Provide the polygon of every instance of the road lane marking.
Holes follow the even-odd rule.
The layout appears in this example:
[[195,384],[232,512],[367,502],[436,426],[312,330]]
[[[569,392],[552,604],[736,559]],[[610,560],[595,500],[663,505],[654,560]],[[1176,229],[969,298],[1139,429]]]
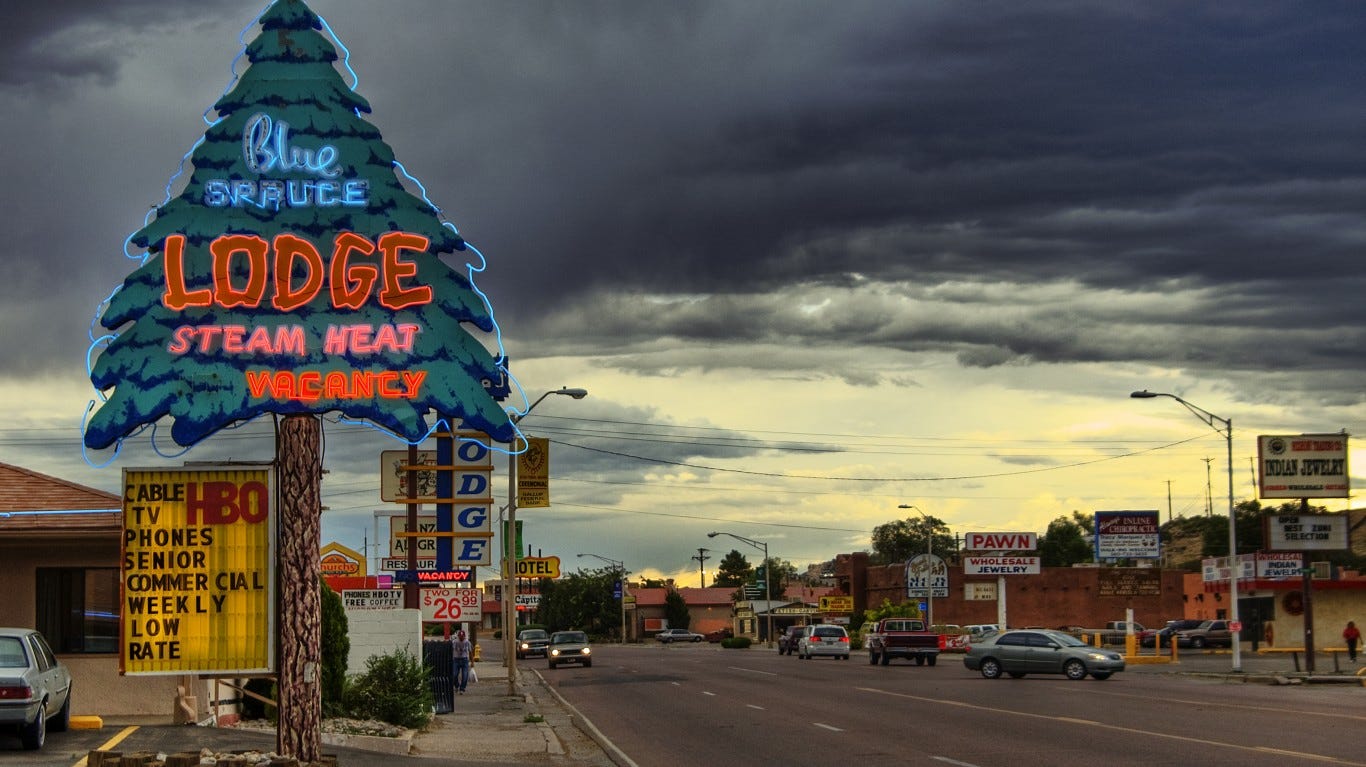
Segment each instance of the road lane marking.
[[747,707],[758,710],[766,710],[764,707],[753,704],[747,704],[746,703]]
[[[1216,706],[1225,708],[1282,714],[1292,714],[1297,717],[1311,716],[1333,718],[1339,718],[1358,721],[1366,721],[1366,715],[1357,715],[1332,711],[1323,711],[1315,712],[1276,706],[1263,706],[1244,704],[1230,703],[1204,698],[1193,699],[1163,698],[1173,703],[1180,703],[1207,706]],[[1094,694],[1107,696],[1151,700],[1151,695],[1140,695],[1131,693],[1088,691]],[[1067,689],[1071,685],[1055,685],[1056,689]]]
[[931,756],[931,759],[960,767],[981,767],[975,763],[965,762],[941,756]]
[[[127,726],[123,730],[100,746],[96,750],[109,750],[122,741],[138,729],[138,726]],[[88,760],[88,754],[74,764],[73,767],[86,767]]]
[[[1075,724],[1126,733],[1250,752],[1263,753],[1271,751],[1270,747],[1240,744],[1161,732],[1074,718],[1018,711],[958,701],[912,695],[874,688],[856,687],[855,690],[930,703],[940,706],[948,705],[962,708],[1027,718]],[[1366,763],[1350,761],[1330,756],[1300,752],[1277,752],[1301,758],[1357,767],[1366,767]]]
[[709,696],[716,696],[716,693],[708,691],[702,691],[702,694]]
[[742,667],[728,666],[727,668],[731,670],[740,671],[757,674],[773,676],[779,676],[774,672],[770,672]]
[[816,726],[830,731],[837,732],[844,732],[844,730],[830,725],[817,722],[812,722]]

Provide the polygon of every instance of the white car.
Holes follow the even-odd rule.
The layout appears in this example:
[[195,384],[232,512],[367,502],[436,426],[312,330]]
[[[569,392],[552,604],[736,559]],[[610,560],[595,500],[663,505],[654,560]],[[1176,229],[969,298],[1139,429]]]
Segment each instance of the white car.
[[656,635],[656,640],[662,643],[679,642],[700,642],[705,638],[703,635],[691,632],[685,629],[665,629]]
[[48,730],[60,732],[69,728],[72,680],[66,666],[57,659],[41,634],[31,629],[15,628],[0,628],[0,728],[17,729],[24,748],[30,750],[43,748]]
[[800,658],[807,659],[820,655],[826,655],[846,660],[850,658],[850,640],[847,632],[842,626],[825,624],[821,624],[813,627],[798,640],[797,653]]

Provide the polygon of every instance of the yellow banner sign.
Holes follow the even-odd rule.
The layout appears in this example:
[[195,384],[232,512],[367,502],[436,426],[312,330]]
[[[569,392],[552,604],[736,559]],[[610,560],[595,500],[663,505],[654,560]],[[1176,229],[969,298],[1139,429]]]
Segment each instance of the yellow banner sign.
[[517,506],[523,508],[544,508],[550,506],[548,479],[549,449],[549,440],[544,438],[527,437],[528,446],[526,451],[517,456]]
[[825,613],[852,613],[854,609],[853,596],[824,596],[819,598],[819,611]]
[[275,518],[271,510],[274,490],[273,475],[268,468],[190,469],[124,470],[121,638],[121,674],[270,673],[274,666]]
[[560,559],[557,555],[549,557],[537,558],[529,557],[521,558],[516,561],[516,576],[523,578],[560,578]]

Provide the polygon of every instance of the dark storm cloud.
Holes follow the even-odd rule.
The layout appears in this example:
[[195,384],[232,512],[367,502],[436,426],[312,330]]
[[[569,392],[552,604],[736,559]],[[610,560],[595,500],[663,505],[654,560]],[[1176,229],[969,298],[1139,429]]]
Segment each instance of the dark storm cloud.
[[[313,0],[349,48],[376,125],[491,264],[482,280],[523,360],[565,351],[652,376],[737,366],[876,383],[878,353],[946,353],[968,367],[1077,362],[1136,362],[1237,375],[1267,368],[1264,349],[1275,348],[1278,369],[1317,372],[1299,384],[1324,400],[1351,400],[1341,386],[1361,370],[1366,224],[1366,153],[1361,150],[1366,62],[1355,50],[1366,29],[1366,12],[1356,3],[1191,5],[1180,3],[605,2],[533,3]],[[7,127],[21,176],[37,179],[43,198],[22,204],[12,259],[27,259],[51,244],[53,267],[86,280],[57,287],[62,303],[86,302],[56,320],[31,321],[47,272],[21,269],[1,287],[11,318],[38,341],[0,352],[8,366],[44,367],[45,355],[81,356],[58,339],[81,336],[95,303],[127,269],[116,257],[92,257],[115,251],[201,128],[194,120],[219,92],[241,28],[265,3],[90,2],[22,4],[0,49],[0,93],[15,111],[35,107],[63,126]],[[98,218],[72,228],[46,178],[75,179],[93,173],[100,192],[75,204]],[[127,103],[127,111],[102,114],[97,132],[59,111],[62,100]],[[211,77],[177,78],[203,42],[224,52]],[[86,167],[62,166],[61,146]],[[144,81],[127,81],[135,62]]]

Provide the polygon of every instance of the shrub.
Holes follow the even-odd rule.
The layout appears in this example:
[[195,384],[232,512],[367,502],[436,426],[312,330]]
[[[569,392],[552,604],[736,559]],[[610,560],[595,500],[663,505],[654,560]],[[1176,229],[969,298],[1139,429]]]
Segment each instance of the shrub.
[[346,693],[346,708],[350,715],[359,718],[372,718],[410,729],[422,728],[428,721],[434,703],[426,670],[419,659],[405,649],[367,659],[366,671],[352,679]]
[[323,717],[333,717],[343,713],[348,658],[350,647],[347,618],[341,597],[323,582],[321,586],[321,631],[320,644],[321,666],[321,702]]
[[738,637],[732,637],[723,639],[720,644],[723,648],[730,649],[746,649],[750,647],[752,643],[751,638],[746,636],[740,636]]

